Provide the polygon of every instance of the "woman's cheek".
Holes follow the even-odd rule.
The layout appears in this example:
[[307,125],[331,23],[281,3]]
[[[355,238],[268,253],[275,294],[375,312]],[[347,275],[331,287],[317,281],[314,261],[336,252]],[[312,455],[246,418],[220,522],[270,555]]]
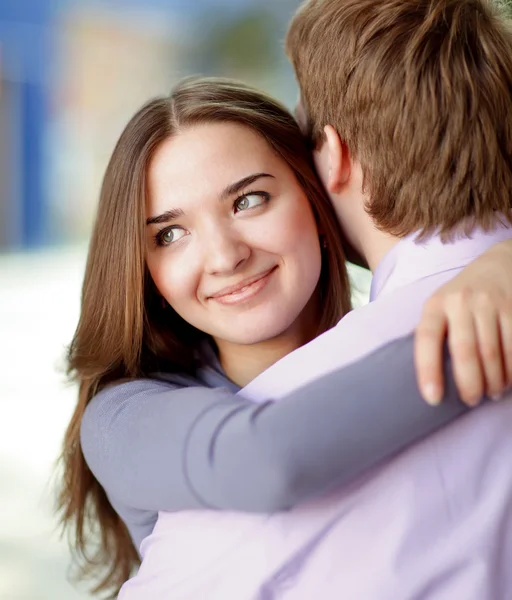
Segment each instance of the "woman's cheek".
[[255,220],[251,225],[251,240],[254,246],[264,248],[268,251],[278,254],[284,254],[288,251],[295,251],[304,244],[309,245],[318,238],[318,232],[315,220],[308,199],[299,195],[280,199],[279,204],[276,203],[277,209],[266,214],[264,220]]
[[195,265],[191,264],[186,261],[177,261],[167,267],[164,277],[167,299],[170,304],[189,305],[191,300],[197,299],[198,288],[200,283],[200,273]]
[[282,234],[288,241],[289,245],[295,247],[298,245],[307,246],[316,245],[319,237],[318,231],[314,217],[308,202],[306,205],[297,201],[296,209],[290,212],[286,220],[284,230]]

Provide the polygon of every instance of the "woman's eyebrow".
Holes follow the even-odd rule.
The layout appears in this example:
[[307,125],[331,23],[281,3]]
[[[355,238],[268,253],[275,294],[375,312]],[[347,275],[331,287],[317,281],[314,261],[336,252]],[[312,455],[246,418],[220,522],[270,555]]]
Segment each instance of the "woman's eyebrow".
[[245,188],[257,180],[261,178],[276,178],[272,175],[267,173],[256,173],[243,178],[236,182],[226,187],[222,192],[220,196],[220,200],[225,200],[230,197],[240,192]]
[[[261,178],[276,178],[272,175],[267,173],[256,173],[240,179],[236,182],[231,184],[224,189],[220,195],[220,199],[224,200],[238,193],[257,180]],[[151,217],[146,220],[146,225],[167,223],[176,219],[184,216],[184,211],[181,209],[170,209],[157,216]]]
[[146,225],[167,223],[176,219],[184,216],[184,213],[182,209],[170,209],[157,216],[151,217],[146,220]]

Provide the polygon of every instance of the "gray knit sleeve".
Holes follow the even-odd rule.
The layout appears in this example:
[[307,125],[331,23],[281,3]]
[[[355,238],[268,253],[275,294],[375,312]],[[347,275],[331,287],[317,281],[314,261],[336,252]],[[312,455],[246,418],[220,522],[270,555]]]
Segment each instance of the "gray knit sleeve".
[[254,405],[224,388],[179,387],[157,380],[139,380],[120,384],[104,390],[93,399],[86,410],[81,427],[81,443],[87,463],[112,500],[130,508],[146,511],[210,508],[257,512],[271,512],[286,509],[351,480],[379,462],[466,412],[466,408],[459,400],[451,372],[449,357],[445,359],[447,390],[444,403],[434,409],[421,399],[417,386],[413,362],[413,336],[408,336],[385,346],[359,361],[327,375],[277,401]]

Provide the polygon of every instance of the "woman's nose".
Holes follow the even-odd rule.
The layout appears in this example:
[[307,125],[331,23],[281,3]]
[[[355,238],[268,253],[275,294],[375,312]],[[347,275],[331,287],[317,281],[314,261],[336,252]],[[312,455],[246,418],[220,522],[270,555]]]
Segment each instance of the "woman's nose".
[[208,236],[208,241],[204,248],[204,267],[206,272],[210,274],[229,274],[236,271],[247,261],[250,256],[251,252],[250,246],[236,232],[228,231],[217,232]]

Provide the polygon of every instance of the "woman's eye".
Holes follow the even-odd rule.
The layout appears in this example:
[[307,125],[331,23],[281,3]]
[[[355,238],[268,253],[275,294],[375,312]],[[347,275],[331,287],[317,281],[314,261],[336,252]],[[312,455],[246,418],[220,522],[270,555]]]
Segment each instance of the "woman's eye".
[[180,227],[174,227],[161,231],[157,236],[157,241],[158,245],[166,246],[171,244],[177,241],[183,237],[187,234],[186,230]]
[[235,202],[235,211],[237,212],[242,211],[259,206],[263,204],[268,200],[268,195],[260,194],[248,194],[239,198]]

